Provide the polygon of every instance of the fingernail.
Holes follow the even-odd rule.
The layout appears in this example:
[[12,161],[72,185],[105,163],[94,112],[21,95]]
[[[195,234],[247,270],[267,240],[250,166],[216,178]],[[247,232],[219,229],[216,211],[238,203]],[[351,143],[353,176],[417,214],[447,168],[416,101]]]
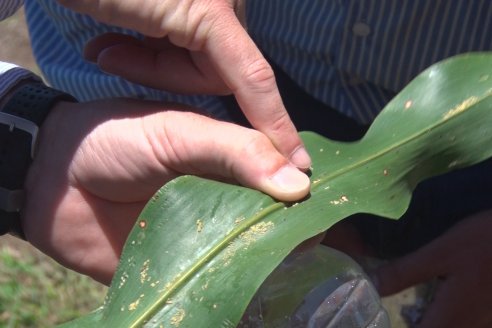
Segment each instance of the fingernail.
[[311,166],[311,159],[308,153],[304,147],[299,147],[294,151],[290,157],[290,159],[291,163],[301,169],[309,169]]
[[280,189],[283,195],[283,200],[297,200],[305,196],[309,191],[310,181],[306,174],[305,174],[298,169],[292,165],[286,165],[282,167],[270,177],[270,181],[271,181],[275,188]]

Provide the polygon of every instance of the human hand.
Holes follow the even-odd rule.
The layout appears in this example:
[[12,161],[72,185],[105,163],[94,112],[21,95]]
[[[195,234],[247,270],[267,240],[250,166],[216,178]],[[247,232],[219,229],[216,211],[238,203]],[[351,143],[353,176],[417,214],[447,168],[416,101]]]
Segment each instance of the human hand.
[[184,90],[188,92],[214,94],[233,93],[252,126],[269,137],[277,149],[295,165],[302,169],[310,168],[311,161],[282,102],[272,69],[240,23],[234,9],[241,8],[244,1],[232,0],[58,0],[61,4],[81,13],[88,14],[103,22],[135,30],[151,38],[140,41],[129,36],[111,34],[102,36],[89,43],[85,56],[90,60],[96,61],[103,70],[141,84],[169,91],[180,92]]
[[411,286],[437,278],[441,280],[433,300],[426,309],[419,328],[485,328],[492,327],[492,266],[492,245],[491,241],[492,223],[492,211],[486,211],[465,219],[441,236],[419,250],[388,265],[381,267],[376,273],[376,283],[381,294],[386,295],[392,294]]
[[63,265],[108,284],[116,268],[122,247],[137,217],[151,196],[165,183],[178,175],[192,174],[234,182],[261,190],[281,200],[298,200],[309,192],[309,178],[290,163],[274,148],[269,139],[260,132],[224,122],[217,121],[193,112],[186,112],[176,105],[165,105],[161,103],[119,99],[87,103],[60,103],[53,109],[41,129],[37,151],[26,181],[26,203],[22,218],[23,227],[28,241]]

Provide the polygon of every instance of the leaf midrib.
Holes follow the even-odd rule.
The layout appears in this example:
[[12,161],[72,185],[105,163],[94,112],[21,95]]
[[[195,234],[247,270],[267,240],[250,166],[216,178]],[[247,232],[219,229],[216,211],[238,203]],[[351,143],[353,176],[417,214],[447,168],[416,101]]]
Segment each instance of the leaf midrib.
[[[351,165],[346,166],[339,170],[335,171],[331,174],[325,176],[318,179],[320,181],[315,185],[313,185],[312,190],[316,190],[320,188],[323,183],[335,178],[364,165],[376,159],[384,156],[389,153],[406,145],[416,140],[425,134],[429,133],[437,129],[441,126],[450,121],[468,112],[470,108],[474,107],[479,104],[492,95],[492,90],[487,92],[478,100],[470,106],[466,107],[461,111],[454,115],[447,118],[443,118],[439,121],[432,125],[414,134],[391,146],[365,158],[358,162],[356,162]],[[361,141],[365,140],[363,138]]]
[[[186,273],[182,274],[179,279],[175,280],[165,293],[161,295],[154,305],[141,314],[130,327],[134,328],[138,327],[148,321],[154,314],[158,312],[169,298],[187,281],[197,272],[221,252],[233,241],[238,238],[241,234],[268,215],[289,205],[282,202],[277,202],[260,211],[249,219],[243,221],[240,225],[233,229],[229,235],[215,246],[194,265],[188,269]],[[316,185],[312,185],[312,193],[320,188],[323,183],[338,177],[346,173],[356,169],[403,146],[438,128],[449,121],[456,119],[466,113],[472,108],[481,103],[491,95],[492,91],[488,91],[476,102],[462,110],[462,111],[448,118],[443,117],[443,119],[428,127],[387,148],[384,149],[367,158],[322,177]]]

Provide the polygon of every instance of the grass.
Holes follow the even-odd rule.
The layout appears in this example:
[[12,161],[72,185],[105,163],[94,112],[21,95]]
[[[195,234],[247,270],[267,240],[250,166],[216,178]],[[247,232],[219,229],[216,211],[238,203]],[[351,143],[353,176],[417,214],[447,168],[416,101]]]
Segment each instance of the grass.
[[0,244],[0,309],[0,327],[51,327],[78,317],[95,309],[102,304],[106,291],[106,287],[85,276],[80,275],[61,266],[26,243],[11,237],[2,237]]

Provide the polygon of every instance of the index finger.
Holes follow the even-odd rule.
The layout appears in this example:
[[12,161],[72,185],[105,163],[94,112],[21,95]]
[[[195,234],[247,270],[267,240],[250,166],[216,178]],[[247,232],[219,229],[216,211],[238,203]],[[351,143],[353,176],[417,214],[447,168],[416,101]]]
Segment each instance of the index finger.
[[244,29],[231,9],[215,15],[220,15],[220,19],[216,19],[211,23],[205,44],[203,49],[214,64],[218,73],[232,91],[243,112],[253,127],[268,136],[279,152],[288,158],[293,164],[302,169],[310,168],[311,160],[298,135],[297,131],[284,106],[276,83],[274,73],[271,67],[260,51]]

